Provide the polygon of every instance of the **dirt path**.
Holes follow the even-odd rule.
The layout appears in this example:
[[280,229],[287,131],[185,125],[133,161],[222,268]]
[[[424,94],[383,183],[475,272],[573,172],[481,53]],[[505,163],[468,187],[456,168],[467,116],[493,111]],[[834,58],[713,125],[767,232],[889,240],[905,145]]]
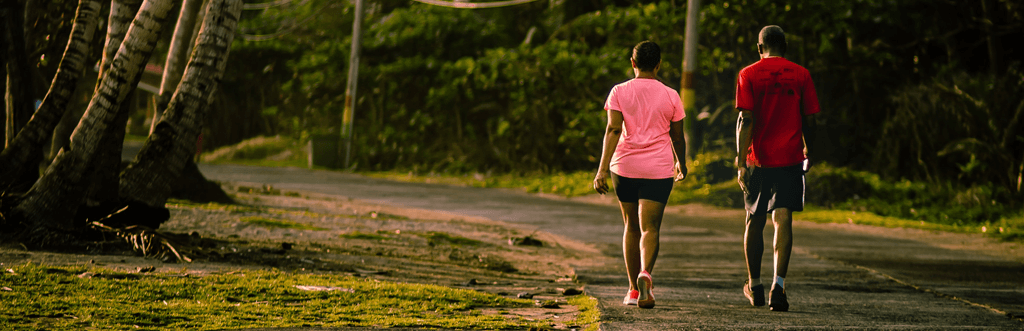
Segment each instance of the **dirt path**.
[[[603,256],[570,261],[589,293],[599,299],[603,315],[602,330],[625,330],[645,327],[650,330],[695,329],[861,328],[874,329],[980,329],[1013,330],[1024,329],[1024,253],[1019,244],[996,243],[980,236],[934,233],[923,231],[795,222],[795,251],[786,285],[792,307],[790,313],[776,313],[747,305],[740,290],[745,274],[742,251],[742,212],[690,206],[671,207],[662,229],[662,249],[654,275],[658,305],[653,311],[620,306],[626,282],[620,256],[621,225],[618,211],[610,197],[564,199],[525,194],[518,191],[393,182],[340,173],[290,168],[267,168],[225,165],[201,165],[201,169],[210,179],[254,186],[267,185],[280,189],[342,196],[392,207],[434,211],[462,217],[475,217],[514,224],[525,231],[548,232],[561,239],[562,247],[600,250]],[[763,278],[770,278],[770,250],[765,250]]]

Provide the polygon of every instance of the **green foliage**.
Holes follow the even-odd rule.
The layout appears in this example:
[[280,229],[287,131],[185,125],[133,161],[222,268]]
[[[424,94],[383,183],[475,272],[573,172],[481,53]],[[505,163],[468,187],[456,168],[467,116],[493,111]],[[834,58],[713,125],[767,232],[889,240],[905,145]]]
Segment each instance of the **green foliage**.
[[[475,291],[455,289],[431,285],[401,284],[326,274],[289,273],[280,271],[245,270],[223,274],[131,273],[99,268],[48,266],[27,264],[12,267],[0,276],[3,284],[12,290],[0,291],[0,301],[4,302],[4,309],[0,311],[0,321],[5,329],[20,330],[51,329],[222,329],[300,327],[332,328],[341,327],[369,327],[378,328],[401,327],[460,329],[502,329],[539,327],[537,323],[503,316],[479,314],[475,307],[527,307],[533,305],[529,300],[511,299]],[[335,289],[330,291],[306,291],[295,286],[317,286]]]
[[1002,190],[994,185],[979,185],[964,189],[960,189],[953,185],[940,185],[906,180],[894,182],[884,180],[878,175],[866,172],[834,167],[824,164],[815,166],[808,176],[807,203],[843,210],[869,211],[882,216],[889,216],[938,224],[969,226],[988,224],[1005,216],[1019,213],[1020,209],[1001,201],[999,195]]
[[[763,25],[780,24],[788,34],[787,58],[810,69],[815,82],[825,125],[820,139],[812,143],[819,161],[877,173],[886,181],[926,182],[946,193],[937,201],[953,201],[960,191],[966,200],[996,200],[1001,207],[992,212],[971,211],[981,207],[956,207],[930,214],[916,195],[900,206],[876,207],[882,215],[906,215],[911,208],[931,219],[977,220],[999,216],[1020,206],[1024,136],[1020,136],[1024,93],[1017,55],[1021,6],[1005,0],[994,1],[987,15],[978,2],[890,1],[796,1],[741,0],[704,2],[700,10],[696,85],[695,136],[702,154],[717,155],[707,173],[699,161],[692,164],[695,180],[680,184],[672,201],[710,200],[719,205],[738,206],[738,189],[725,183],[734,148],[734,83],[739,70],[757,60],[757,33]],[[603,102],[610,87],[631,77],[630,48],[639,41],[651,39],[662,45],[663,61],[659,76],[669,87],[679,87],[686,10],[684,1],[605,1],[536,3],[499,9],[460,10],[407,2],[369,0],[363,28],[363,49],[356,102],[353,155],[357,170],[385,171],[399,169],[418,174],[566,174],[568,181],[554,184],[531,178],[503,180],[501,175],[490,175],[469,185],[494,186],[520,185],[532,191],[577,195],[589,190],[589,172],[596,168],[605,122]],[[239,65],[238,96],[250,103],[270,131],[301,140],[315,134],[337,134],[344,103],[353,8],[349,2],[310,0],[250,12],[241,29],[252,36],[285,32],[265,41],[239,41],[232,51]],[[989,33],[1003,43],[1004,62],[991,62],[983,45]],[[839,205],[853,196],[846,191],[821,191],[828,205]],[[856,186],[868,183],[839,172],[829,179]],[[879,194],[887,199],[911,193],[892,189]]]

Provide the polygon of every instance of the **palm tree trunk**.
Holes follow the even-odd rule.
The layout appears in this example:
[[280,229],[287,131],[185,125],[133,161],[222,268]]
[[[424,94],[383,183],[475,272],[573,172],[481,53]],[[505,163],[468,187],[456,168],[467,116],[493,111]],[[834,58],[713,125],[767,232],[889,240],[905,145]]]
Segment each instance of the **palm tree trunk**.
[[[118,179],[120,169],[126,124],[134,107],[134,96],[138,80],[131,85],[126,98],[121,101],[109,132],[100,142],[90,171],[86,177],[89,181],[86,196],[85,203],[95,213],[105,215],[110,213],[117,203]],[[101,62],[100,80],[108,70],[130,27],[133,19],[138,13],[143,0],[115,0],[112,4],[107,28],[108,32]]]
[[171,192],[171,182],[178,179],[186,165],[191,162],[210,101],[218,83],[222,77],[242,6],[242,0],[211,0],[191,58],[185,70],[183,78],[167,108],[164,118],[160,121],[135,160],[121,175],[120,195],[124,201],[130,200],[140,202],[151,207],[162,207]]
[[[111,70],[103,74],[97,91],[91,100],[86,112],[72,136],[70,148],[61,151],[54,162],[13,210],[13,216],[31,227],[30,236],[45,245],[49,230],[74,230],[77,226],[71,219],[84,198],[83,187],[87,182],[88,167],[92,162],[102,139],[110,133],[111,125],[117,115],[119,106],[133,86],[137,83],[159,37],[163,23],[173,5],[172,0],[146,0],[139,11],[117,53],[110,63]],[[120,131],[125,128],[113,128]]]
[[4,4],[6,15],[4,19],[3,28],[8,44],[6,49],[0,50],[8,53],[8,60],[6,64],[7,73],[6,94],[6,129],[5,146],[10,146],[18,133],[25,125],[34,112],[34,103],[35,97],[33,93],[29,61],[27,56],[23,24],[24,20],[25,6],[24,1],[12,1]]
[[38,172],[32,157],[33,152],[40,152],[48,137],[67,109],[67,105],[84,70],[90,45],[95,34],[98,16],[101,6],[98,0],[80,0],[79,5],[69,41],[52,83],[38,110],[9,146],[0,153],[0,187],[8,187],[23,173],[27,171]]
[[171,95],[181,80],[184,70],[184,65],[188,57],[189,46],[193,43],[192,37],[196,24],[196,20],[204,0],[184,0],[169,48],[159,94],[150,131],[151,134],[171,99]]

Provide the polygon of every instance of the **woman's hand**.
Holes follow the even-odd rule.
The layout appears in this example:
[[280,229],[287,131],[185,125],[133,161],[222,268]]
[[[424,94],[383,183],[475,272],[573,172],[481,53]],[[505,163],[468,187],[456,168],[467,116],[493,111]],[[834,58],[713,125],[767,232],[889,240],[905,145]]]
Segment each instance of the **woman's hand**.
[[681,181],[685,179],[688,173],[688,170],[684,163],[677,161],[675,164],[675,177],[674,179],[676,182]]
[[609,187],[606,180],[610,177],[610,172],[607,170],[599,170],[596,175],[593,184],[594,189],[600,194],[605,194],[609,192]]

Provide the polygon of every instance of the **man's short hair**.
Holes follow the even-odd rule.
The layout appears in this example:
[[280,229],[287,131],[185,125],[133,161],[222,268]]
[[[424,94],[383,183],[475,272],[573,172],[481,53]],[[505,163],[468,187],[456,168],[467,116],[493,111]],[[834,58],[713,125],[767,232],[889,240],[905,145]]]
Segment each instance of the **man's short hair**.
[[647,72],[653,71],[661,61],[660,47],[655,43],[651,41],[642,41],[635,46],[633,50],[633,54],[632,58],[639,70]]
[[765,51],[769,50],[784,54],[787,46],[785,34],[781,27],[774,25],[770,25],[764,27],[759,34],[758,43],[767,49]]

